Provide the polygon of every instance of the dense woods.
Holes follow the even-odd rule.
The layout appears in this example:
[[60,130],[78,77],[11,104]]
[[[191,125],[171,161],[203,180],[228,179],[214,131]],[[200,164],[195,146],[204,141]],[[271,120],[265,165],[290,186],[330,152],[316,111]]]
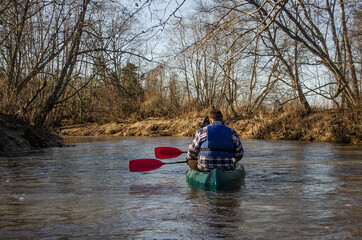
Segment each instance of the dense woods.
[[17,117],[35,126],[55,127],[67,120],[73,123],[98,123],[115,122],[132,117],[139,120],[155,117],[175,117],[191,112],[200,111],[215,106],[222,109],[233,118],[256,115],[262,112],[277,113],[297,108],[304,116],[314,111],[330,110],[352,114],[354,123],[360,124],[361,94],[361,75],[362,37],[361,33],[362,5],[360,1],[325,0],[315,1],[304,0],[290,1],[286,0],[208,1],[169,1],[153,0],[148,1],[36,0],[2,0],[0,4],[0,113]]

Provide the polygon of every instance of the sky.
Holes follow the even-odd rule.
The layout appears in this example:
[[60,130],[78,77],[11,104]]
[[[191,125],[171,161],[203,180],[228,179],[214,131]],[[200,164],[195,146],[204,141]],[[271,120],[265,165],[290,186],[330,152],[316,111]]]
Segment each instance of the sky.
[[[187,17],[187,15],[191,14],[195,8],[196,4],[194,0],[187,0],[183,1],[177,0],[168,0],[161,4],[157,3],[151,5],[143,10],[143,14],[145,17],[141,24],[141,32],[146,32],[145,36],[149,38],[147,42],[147,48],[152,50],[152,54],[148,54],[147,56],[152,59],[156,61],[162,61],[161,56],[164,56],[168,50],[169,44],[169,38],[172,37],[169,33],[174,23],[182,19]],[[178,12],[174,13],[176,9]]]

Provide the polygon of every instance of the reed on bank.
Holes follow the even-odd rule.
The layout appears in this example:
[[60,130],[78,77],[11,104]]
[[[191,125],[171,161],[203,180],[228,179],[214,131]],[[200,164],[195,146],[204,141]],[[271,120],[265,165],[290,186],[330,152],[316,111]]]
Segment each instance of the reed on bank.
[[[64,121],[62,125],[50,131],[42,128],[37,128],[9,116],[0,114],[0,151],[19,150],[42,147],[61,146],[62,137],[72,136],[175,136],[192,137],[203,122],[204,118],[207,114],[207,110],[194,112],[171,118],[163,117],[151,117],[146,119],[126,118],[115,122],[101,123],[70,124]],[[301,111],[295,109],[280,113],[264,112],[251,116],[243,115],[236,117],[232,117],[225,110],[225,123],[237,131],[241,138],[247,139],[290,140],[340,143],[354,145],[362,145],[362,122],[359,112],[346,111],[342,112],[327,110],[316,110],[309,114],[306,114]]]
[[[252,116],[241,116],[233,118],[226,113],[225,123],[237,131],[241,138],[277,140],[291,140],[342,143],[348,144],[359,145],[362,143],[362,124],[360,114],[356,112],[344,112],[321,110],[306,114],[301,111],[296,109],[286,111],[282,113],[262,113]],[[66,124],[56,129],[59,134],[63,136],[183,136],[192,137],[197,129],[201,126],[207,111],[199,111],[172,118],[161,117],[157,118],[154,117],[141,120],[133,119],[126,119],[116,122],[100,124],[96,123],[91,123],[70,125]]]

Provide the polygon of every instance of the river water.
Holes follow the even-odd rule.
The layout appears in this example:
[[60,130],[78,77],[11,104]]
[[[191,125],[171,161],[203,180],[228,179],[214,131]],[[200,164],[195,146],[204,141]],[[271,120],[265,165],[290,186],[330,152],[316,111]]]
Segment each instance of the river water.
[[[185,164],[170,164],[149,172],[128,172],[128,160],[142,158],[154,158],[154,148],[158,146],[170,146],[186,150],[191,138],[161,137],[68,137],[66,147],[30,151],[26,153],[4,155],[0,157],[0,239],[202,239],[362,239],[362,148],[326,143],[313,143],[280,141],[242,140],[246,156],[241,160],[246,170],[245,183],[238,189],[225,192],[215,192],[199,189],[188,184],[185,179],[185,174],[188,168]],[[161,160],[165,162],[182,161],[185,156],[174,159]]]

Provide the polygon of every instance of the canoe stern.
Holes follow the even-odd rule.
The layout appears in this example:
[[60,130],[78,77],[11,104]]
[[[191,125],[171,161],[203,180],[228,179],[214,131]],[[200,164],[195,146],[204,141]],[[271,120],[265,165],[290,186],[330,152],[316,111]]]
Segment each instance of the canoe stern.
[[222,169],[215,169],[210,172],[199,172],[191,169],[187,172],[186,177],[187,181],[193,185],[201,188],[214,191],[234,189],[235,188],[240,187],[244,179],[245,175],[245,171],[244,167],[239,163],[235,169],[227,171],[223,171]]

